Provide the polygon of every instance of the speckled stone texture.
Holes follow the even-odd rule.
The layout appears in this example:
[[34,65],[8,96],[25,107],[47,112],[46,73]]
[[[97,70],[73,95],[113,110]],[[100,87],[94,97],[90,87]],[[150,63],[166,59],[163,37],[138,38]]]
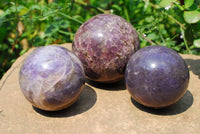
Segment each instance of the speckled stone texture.
[[102,14],[95,16],[90,19],[81,26],[76,33],[72,46],[72,48],[76,55],[79,57],[83,64],[87,77],[92,80],[100,82],[115,82],[123,78],[124,74],[125,65],[126,65],[130,57],[139,47],[139,43],[138,36],[133,26],[124,19],[116,15],[106,14]]
[[126,84],[128,90],[134,99],[138,102],[146,106],[155,108],[159,108],[168,106],[176,102],[186,93],[189,81],[189,71],[187,66],[183,59],[180,56],[180,55],[173,50],[169,48],[161,46],[150,46],[139,50],[131,57],[127,65],[125,74]]
[[44,110],[52,111],[59,110],[65,108],[69,106],[76,101],[79,95],[84,87],[85,80],[85,76],[82,64],[78,58],[70,51],[63,47],[57,46],[44,46],[46,47],[41,47],[32,52],[26,59],[21,67],[20,74],[19,78],[20,86],[24,95],[34,106]]

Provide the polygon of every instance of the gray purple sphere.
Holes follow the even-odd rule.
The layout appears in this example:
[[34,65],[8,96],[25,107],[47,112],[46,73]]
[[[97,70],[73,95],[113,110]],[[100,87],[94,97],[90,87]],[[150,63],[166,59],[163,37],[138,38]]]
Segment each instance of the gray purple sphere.
[[74,103],[77,99],[81,92],[84,87],[85,81],[85,75],[83,67],[81,61],[70,51],[62,47],[58,46],[46,46],[44,47],[39,47],[28,56],[25,60],[20,70],[19,82],[22,91],[25,97],[36,107],[43,110],[52,111],[60,110],[65,108],[69,106]]
[[176,102],[184,95],[187,90],[188,85],[189,81],[189,71],[187,65],[179,54],[173,50],[169,48],[161,46],[150,46],[141,49],[134,54],[133,54],[128,63],[126,69],[125,74],[125,78],[126,86],[133,99],[139,103],[145,106],[155,108],[160,108],[168,106]]
[[79,58],[82,62],[84,67],[87,78],[99,82],[104,82],[108,83],[111,82],[115,82],[121,79],[124,75],[125,67],[130,57],[134,52],[138,50],[139,46],[139,40],[136,31],[131,24],[121,17],[116,15],[106,14],[101,14],[93,17],[87,21],[77,30],[72,46],[73,51]]

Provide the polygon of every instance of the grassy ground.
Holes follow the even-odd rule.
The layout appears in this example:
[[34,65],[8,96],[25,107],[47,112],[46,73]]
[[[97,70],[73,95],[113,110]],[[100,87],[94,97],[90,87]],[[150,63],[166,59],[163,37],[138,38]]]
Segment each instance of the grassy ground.
[[103,0],[99,1],[93,0],[28,0],[24,1],[16,0],[1,0],[0,3],[0,74],[0,79],[3,75],[16,59],[30,48],[36,46],[42,46],[54,43],[61,44],[61,43],[72,42],[75,33],[79,26],[94,15],[105,13],[109,13],[118,15],[124,18],[132,24],[136,29],[140,37],[141,47],[152,45],[161,45],[169,47],[180,53],[187,53],[200,55],[200,2],[197,0],[178,0],[120,0],[116,1],[112,0]]

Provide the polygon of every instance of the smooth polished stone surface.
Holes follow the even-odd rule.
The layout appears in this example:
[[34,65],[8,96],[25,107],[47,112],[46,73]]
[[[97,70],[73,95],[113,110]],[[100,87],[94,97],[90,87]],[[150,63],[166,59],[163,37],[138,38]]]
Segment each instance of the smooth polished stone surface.
[[161,46],[151,46],[141,49],[134,54],[133,54],[128,63],[126,69],[125,76],[126,84],[127,88],[134,100],[146,106],[156,108],[160,108],[168,106],[176,102],[186,93],[189,81],[189,72],[188,68],[186,64],[179,54],[173,50],[169,48]]
[[34,51],[27,57],[22,66],[20,72],[19,81],[22,91],[25,96],[34,106],[39,108],[45,110],[53,111],[63,109],[69,106],[76,101],[84,86],[85,80],[85,76],[82,64],[78,58],[70,51],[63,47],[57,46],[43,46],[45,47],[40,47]]
[[138,50],[139,46],[139,41],[138,36],[133,26],[120,16],[108,14],[101,14],[93,17],[83,24],[78,30],[75,35],[73,43],[72,48],[76,55],[79,57],[83,64],[87,77],[92,80],[100,82],[114,82],[120,80],[124,75],[124,70],[127,63],[130,57],[134,52]]
[[[200,89],[200,56],[184,54],[181,55],[184,59],[188,66],[190,71],[190,80],[187,93],[176,103],[166,108],[160,109],[151,109],[143,106],[135,102],[127,91],[123,82],[108,84],[85,83],[86,85],[76,102],[71,106],[64,110],[53,112],[48,112],[36,109],[25,99],[20,89],[18,81],[20,67],[22,62],[33,49],[32,49],[18,58],[12,66],[6,73],[0,81],[0,134],[55,134],[130,134],[199,134],[200,132]],[[71,49],[71,44],[63,44],[64,47]]]

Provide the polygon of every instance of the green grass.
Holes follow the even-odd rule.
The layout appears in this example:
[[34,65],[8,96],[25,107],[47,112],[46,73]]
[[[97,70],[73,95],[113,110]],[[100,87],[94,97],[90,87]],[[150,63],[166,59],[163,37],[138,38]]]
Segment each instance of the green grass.
[[185,0],[185,4],[181,4],[183,0],[117,0],[119,1],[111,0],[103,0],[99,1],[95,0],[55,0],[51,3],[50,0],[1,0],[0,3],[0,74],[0,79],[3,75],[16,59],[18,57],[24,53],[30,48],[32,47],[48,45],[54,43],[60,44],[73,41],[74,34],[81,24],[93,16],[102,13],[109,13],[118,15],[124,18],[132,24],[138,32],[141,44],[141,47],[152,45],[161,45],[169,47],[180,53],[186,53],[200,55],[200,2],[197,0]]

